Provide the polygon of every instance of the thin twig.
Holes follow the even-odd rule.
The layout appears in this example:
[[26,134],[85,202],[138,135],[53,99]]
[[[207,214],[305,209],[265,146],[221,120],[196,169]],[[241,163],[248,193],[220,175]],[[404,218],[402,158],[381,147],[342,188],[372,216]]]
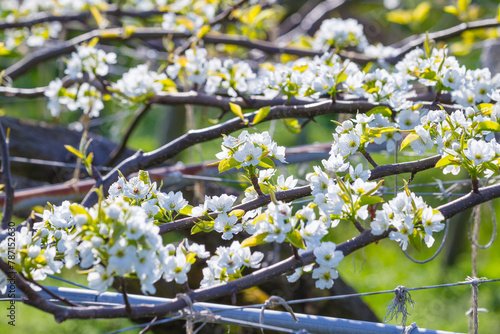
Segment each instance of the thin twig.
[[52,297],[61,301],[69,306],[79,307],[81,305],[74,303],[66,298],[64,297],[59,296],[44,286],[35,281],[36,280],[29,279],[29,281],[37,286]]
[[131,135],[140,121],[147,113],[151,109],[151,104],[146,103],[134,113],[132,121],[127,128],[123,137],[119,145],[111,152],[109,160],[105,165],[112,166],[117,160],[124,151],[126,147],[128,141]]

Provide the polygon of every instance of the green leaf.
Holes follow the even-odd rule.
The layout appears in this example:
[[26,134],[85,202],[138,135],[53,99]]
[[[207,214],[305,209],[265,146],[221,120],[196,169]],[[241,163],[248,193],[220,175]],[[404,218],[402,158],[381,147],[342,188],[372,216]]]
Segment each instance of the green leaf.
[[472,0],[458,0],[457,5],[459,11],[465,13],[467,10],[471,1]]
[[87,223],[93,221],[92,217],[90,215],[87,211],[82,205],[75,203],[74,203],[70,205],[70,210],[73,216],[75,216],[78,214],[82,214],[86,216],[87,218]]
[[373,114],[380,114],[386,117],[390,117],[392,114],[392,112],[390,108],[385,106],[377,106],[366,113],[367,116],[369,116]]
[[425,72],[422,76],[421,74],[421,77],[427,79],[432,80],[436,79],[436,72],[432,71],[427,71],[429,72]]
[[241,106],[234,104],[230,102],[229,104],[230,106],[231,111],[237,116],[244,120],[244,116],[243,115]]
[[273,168],[275,167],[275,163],[274,162],[271,158],[267,157],[263,157],[259,163],[258,165],[264,168]]
[[479,111],[481,111],[482,114],[487,115],[491,114],[492,110],[494,105],[491,103],[481,103],[476,106]]
[[222,160],[219,164],[219,173],[221,173],[231,169],[240,165],[240,162],[237,161],[233,158],[229,158],[231,159],[226,159]]
[[291,244],[297,248],[304,249],[305,249],[305,244],[298,230],[293,230],[287,234],[287,239]]
[[265,243],[264,239],[270,234],[268,233],[264,233],[250,237],[246,239],[241,243],[241,247],[251,247],[256,246],[260,244],[264,244]]
[[144,182],[145,184],[149,184],[151,183],[148,171],[140,170],[139,173],[139,180]]
[[187,205],[179,211],[179,214],[184,215],[188,215],[192,212],[193,206],[189,205]]
[[365,205],[380,203],[385,201],[380,197],[376,196],[362,196],[359,201],[358,203],[360,206],[361,207]]
[[408,11],[404,10],[396,10],[389,12],[387,15],[387,20],[396,23],[400,24],[405,25],[411,22],[412,20],[412,13]]
[[294,133],[298,133],[301,131],[301,127],[297,119],[289,118],[285,119],[283,119],[284,124],[287,129],[291,132]]
[[268,115],[270,111],[270,107],[268,106],[259,109],[257,114],[256,115],[253,120],[253,124],[257,124],[260,122]]
[[409,240],[410,245],[414,247],[417,251],[421,252],[422,248],[422,239],[419,234],[415,234],[418,233],[415,229],[415,233],[410,234],[408,238]]
[[93,152],[90,152],[86,159],[85,160],[85,164],[87,165],[91,165],[93,158]]
[[444,157],[443,157],[436,163],[435,168],[443,167],[448,165],[454,162],[455,157],[451,156],[452,155],[448,155]]
[[383,180],[379,180],[376,186],[372,189],[364,194],[362,195],[366,196],[369,196],[378,190],[380,187],[385,181],[385,180],[381,179]]
[[496,123],[498,122],[488,121],[478,122],[477,129],[480,131],[489,131],[500,132],[500,124]]
[[419,136],[415,133],[413,132],[406,136],[402,143],[401,142],[401,146],[400,150],[402,150],[408,146],[412,141],[419,139]]
[[444,11],[453,15],[458,16],[459,16],[460,12],[459,12],[458,8],[454,7],[456,6],[449,5],[444,7]]
[[200,221],[193,224],[195,224],[191,230],[191,234],[195,234],[201,232],[205,232],[207,233],[212,231],[213,229],[213,221]]
[[430,3],[426,1],[419,3],[419,5],[414,9],[412,17],[413,21],[420,22],[424,21],[428,16],[429,12],[432,7]]
[[500,23],[500,5],[499,5],[497,11],[497,13],[496,17],[497,21],[499,21]]
[[82,153],[80,151],[73,147],[69,145],[64,145],[65,148],[76,156],[80,158],[80,159],[84,159],[84,157]]

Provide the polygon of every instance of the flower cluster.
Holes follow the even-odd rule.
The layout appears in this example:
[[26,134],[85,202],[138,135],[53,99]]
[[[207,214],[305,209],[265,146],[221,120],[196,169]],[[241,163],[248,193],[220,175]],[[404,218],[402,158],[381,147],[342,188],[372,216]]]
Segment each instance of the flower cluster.
[[101,77],[107,75],[109,71],[109,65],[116,63],[116,54],[112,53],[108,53],[89,45],[82,45],[77,47],[77,52],[73,52],[70,59],[67,64],[65,72],[71,80],[77,81],[81,79],[86,75],[90,83],[86,82],[80,83],[76,82],[67,87],[63,83],[61,79],[57,78],[51,82],[45,92],[45,96],[49,98],[48,107],[52,116],[57,117],[61,111],[61,106],[65,105],[68,110],[73,111],[80,109],[90,117],[98,117],[100,112],[104,107],[102,92],[94,86],[92,82],[97,76]]
[[251,252],[250,248],[242,246],[239,241],[234,241],[229,248],[221,246],[216,249],[215,255],[210,258],[207,262],[207,267],[203,269],[203,279],[200,284],[202,288],[220,284],[242,276],[242,271],[246,268],[259,268],[264,256],[264,254],[260,252]]
[[388,202],[383,204],[382,209],[377,211],[375,219],[371,222],[372,234],[379,235],[387,231],[392,227],[396,229],[389,232],[390,239],[398,242],[405,251],[409,242],[418,246],[421,241],[417,239],[417,236],[421,237],[429,248],[434,244],[433,232],[443,231],[444,226],[443,222],[444,216],[438,211],[433,209],[426,204],[421,197],[407,191],[398,193],[397,196]]
[[147,173],[141,171],[140,176],[127,181],[122,178],[112,186],[109,198],[100,200],[93,208],[85,208],[77,204],[71,204],[67,201],[44,212],[42,221],[34,225],[33,232],[25,228],[15,234],[15,258],[11,258],[12,250],[6,238],[0,245],[0,256],[4,259],[9,259],[24,276],[36,280],[44,280],[47,274],[59,273],[62,267],[72,268],[76,265],[88,272],[88,279],[90,287],[100,291],[106,290],[113,282],[115,277],[135,277],[140,280],[141,288],[144,293],[155,293],[154,283],[163,277],[167,281],[175,280],[179,284],[186,282],[188,273],[196,258],[207,258],[210,254],[206,252],[204,246],[184,241],[176,247],[171,244],[163,245],[156,219],[166,217],[173,219],[173,213],[181,210],[188,205],[180,193],[170,193],[166,194],[156,190],[156,184],[150,182]]
[[312,48],[316,50],[324,50],[329,47],[334,47],[338,49],[343,49],[349,46],[355,46],[360,50],[362,50],[369,44],[364,34],[362,25],[358,23],[358,21],[354,19],[350,19],[342,20],[344,19],[331,18],[333,19],[324,20],[321,25],[319,30],[315,33]]
[[443,110],[431,110],[421,118],[421,125],[417,126],[405,139],[403,146],[410,145],[415,152],[422,153],[436,146],[443,158],[437,163],[436,167],[444,167],[443,172],[457,175],[463,166],[474,180],[482,173],[487,177],[499,172],[500,144],[495,140],[494,132],[500,131],[500,125],[497,120],[498,114],[498,106],[491,104],[486,104],[455,111],[449,115]]
[[165,73],[159,73],[149,70],[147,64],[142,64],[132,68],[127,72],[123,74],[121,79],[118,80],[114,88],[117,92],[117,96],[124,102],[133,102],[135,103],[144,101],[150,96],[163,91],[169,84],[174,87],[176,86],[172,81],[168,79]]
[[237,138],[230,136],[225,136],[221,148],[223,150],[215,155],[220,160],[219,165],[219,171],[223,172],[234,167],[239,168],[243,167],[248,171],[251,177],[256,176],[255,169],[257,166],[268,167],[275,165],[270,158],[274,158],[282,163],[286,163],[285,156],[285,148],[276,144],[271,138],[268,132],[250,134],[245,129]]

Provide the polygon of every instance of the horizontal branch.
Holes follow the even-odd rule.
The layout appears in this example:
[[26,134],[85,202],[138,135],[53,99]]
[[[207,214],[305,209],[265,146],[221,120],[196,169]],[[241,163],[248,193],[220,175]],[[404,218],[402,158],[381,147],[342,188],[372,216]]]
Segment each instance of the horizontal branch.
[[[117,40],[142,39],[140,40],[157,39],[166,37],[173,38],[191,38],[191,34],[183,33],[160,28],[136,27],[132,33],[128,32],[123,28],[112,28],[99,30],[95,30],[85,33],[74,38],[63,42],[53,47],[33,52],[29,54],[22,59],[5,70],[4,76],[13,80],[25,73],[35,66],[40,63],[57,57],[75,51],[77,45],[87,42],[97,37],[102,42]],[[208,33],[201,38],[205,43],[216,44],[223,44],[240,46],[252,49],[257,49],[270,54],[288,54],[303,57],[321,55],[323,52],[309,50],[308,49],[291,47],[281,47],[271,42],[260,40],[252,40],[245,36],[233,35],[227,35],[219,33]],[[340,56],[344,58],[348,58],[360,63],[367,63],[370,59],[362,55],[349,51],[341,51]]]
[[[166,37],[187,39],[193,35],[158,28],[144,27],[137,27],[131,33],[122,28],[97,29],[78,36],[48,49],[44,49],[31,53],[5,70],[5,76],[14,79],[25,73],[36,65],[47,60],[75,51],[76,46],[97,37],[102,41],[138,39],[156,39]],[[201,38],[205,43],[234,45],[253,49],[257,49],[269,54],[288,54],[303,57],[321,55],[323,52],[301,48],[281,46],[269,41],[249,39],[247,36],[229,35],[218,33],[208,33]],[[468,30],[495,27],[500,25],[497,19],[487,19],[461,24],[451,28],[429,34],[430,39],[443,40],[455,37]],[[417,38],[412,37],[393,45],[401,45],[394,56],[385,60],[393,65],[402,58],[406,53],[425,42],[426,35],[422,34]],[[355,52],[342,50],[338,52],[342,58],[351,60],[358,63],[363,64],[376,60]]]
[[[200,302],[236,293],[243,290],[281,276],[289,271],[314,262],[315,258],[311,251],[298,257],[292,256],[271,266],[263,268],[241,278],[224,284],[190,291],[186,294],[191,300]],[[19,275],[15,274],[17,280],[16,283],[19,288],[29,299],[27,303],[55,316],[56,321],[60,322],[69,319],[110,318],[127,317],[129,314],[124,306],[108,307],[68,307],[64,308],[47,301],[32,289],[26,281]],[[467,208],[477,205],[500,195],[500,185],[481,188],[479,194],[471,194],[437,208],[448,218]],[[175,298],[170,302],[158,305],[140,305],[132,307],[132,313],[136,318],[143,317],[164,316],[177,311],[187,306],[184,298]],[[373,235],[368,228],[358,236],[339,244],[336,249],[342,252],[345,256],[374,242],[387,238],[389,232],[379,235]],[[10,269],[4,261],[0,259],[0,269],[6,273],[10,273]]]
[[422,34],[416,37],[414,36],[409,37],[392,45],[392,47],[397,49],[396,55],[386,60],[393,65],[405,56],[408,52],[417,47],[422,46],[427,38],[437,41],[446,40],[460,36],[463,32],[472,30],[490,28],[496,27],[500,26],[500,21],[495,18],[487,19],[469,22],[465,22],[449,28],[439,31],[426,34]]
[[[245,114],[245,120],[236,117],[223,123],[202,129],[198,130],[191,130],[176,139],[161,147],[153,151],[146,153],[140,151],[124,161],[117,166],[97,183],[96,187],[102,186],[106,194],[109,188],[118,178],[118,169],[125,175],[160,164],[176,155],[185,149],[199,143],[206,142],[245,128],[251,126],[254,118],[258,112]],[[277,106],[271,107],[270,111],[263,121],[268,121],[273,119],[292,118],[310,118],[325,114],[346,113],[366,112],[378,105],[364,101],[340,101],[334,102],[329,100],[305,105],[285,106]],[[82,203],[85,206],[89,207],[96,203],[98,198],[96,192],[90,191]]]
[[[430,158],[409,162],[377,166],[371,170],[371,175],[369,179],[371,181],[392,175],[397,175],[405,173],[414,173],[433,168],[441,156],[436,156]],[[208,217],[203,216],[201,217],[189,217],[176,220],[172,222],[166,223],[160,225],[160,234],[164,234],[170,232],[190,227],[201,219],[208,219]],[[275,196],[277,200],[285,201],[285,202],[309,196],[311,195],[311,189],[308,185],[305,186],[283,191],[276,192]],[[261,207],[270,203],[271,199],[270,195],[263,195],[253,200],[233,207],[232,210],[240,210],[249,211]],[[210,213],[209,216],[216,219],[217,213]]]
[[500,197],[500,184],[479,188],[477,193],[472,191],[468,194],[457,199],[453,201],[442,205],[436,208],[438,210],[442,213],[445,218],[450,218],[459,213],[478,205],[489,201],[496,198]]
[[[51,22],[56,22],[65,23],[75,21],[84,21],[89,19],[92,15],[90,11],[85,12],[75,13],[62,13],[62,15],[55,15],[48,12],[43,12],[23,18],[22,20],[11,22],[0,22],[0,30],[16,28],[31,27],[42,23]],[[103,14],[111,16],[120,17],[148,18],[155,15],[162,15],[166,13],[165,11],[154,10],[144,11],[127,10],[119,8],[115,5],[109,5],[107,10],[102,10]]]

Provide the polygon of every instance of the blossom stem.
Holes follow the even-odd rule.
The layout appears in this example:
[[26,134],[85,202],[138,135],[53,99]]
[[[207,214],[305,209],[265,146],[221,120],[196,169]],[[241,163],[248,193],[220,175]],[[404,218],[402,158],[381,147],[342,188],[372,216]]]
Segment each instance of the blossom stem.
[[300,255],[299,255],[297,247],[296,247],[292,245],[290,245],[292,249],[294,257],[296,258],[294,259],[300,260]]
[[258,179],[256,175],[252,173],[250,176],[251,176],[251,181],[253,186],[259,197],[264,196],[265,196],[260,187],[259,182],[258,184]]
[[127,293],[126,288],[126,281],[124,277],[120,277],[121,289],[122,289],[123,297],[125,305],[126,314],[131,318],[133,318],[133,313],[132,308],[129,302]]
[[476,176],[475,178],[471,178],[472,187],[472,191],[477,194],[479,194],[479,181]]
[[359,221],[355,220],[354,219],[353,223],[357,230],[362,233],[363,231],[364,233],[365,229],[361,224]]
[[378,166],[369,153],[367,152],[363,149],[364,150],[360,150],[360,151],[362,154],[367,160],[374,168]]

